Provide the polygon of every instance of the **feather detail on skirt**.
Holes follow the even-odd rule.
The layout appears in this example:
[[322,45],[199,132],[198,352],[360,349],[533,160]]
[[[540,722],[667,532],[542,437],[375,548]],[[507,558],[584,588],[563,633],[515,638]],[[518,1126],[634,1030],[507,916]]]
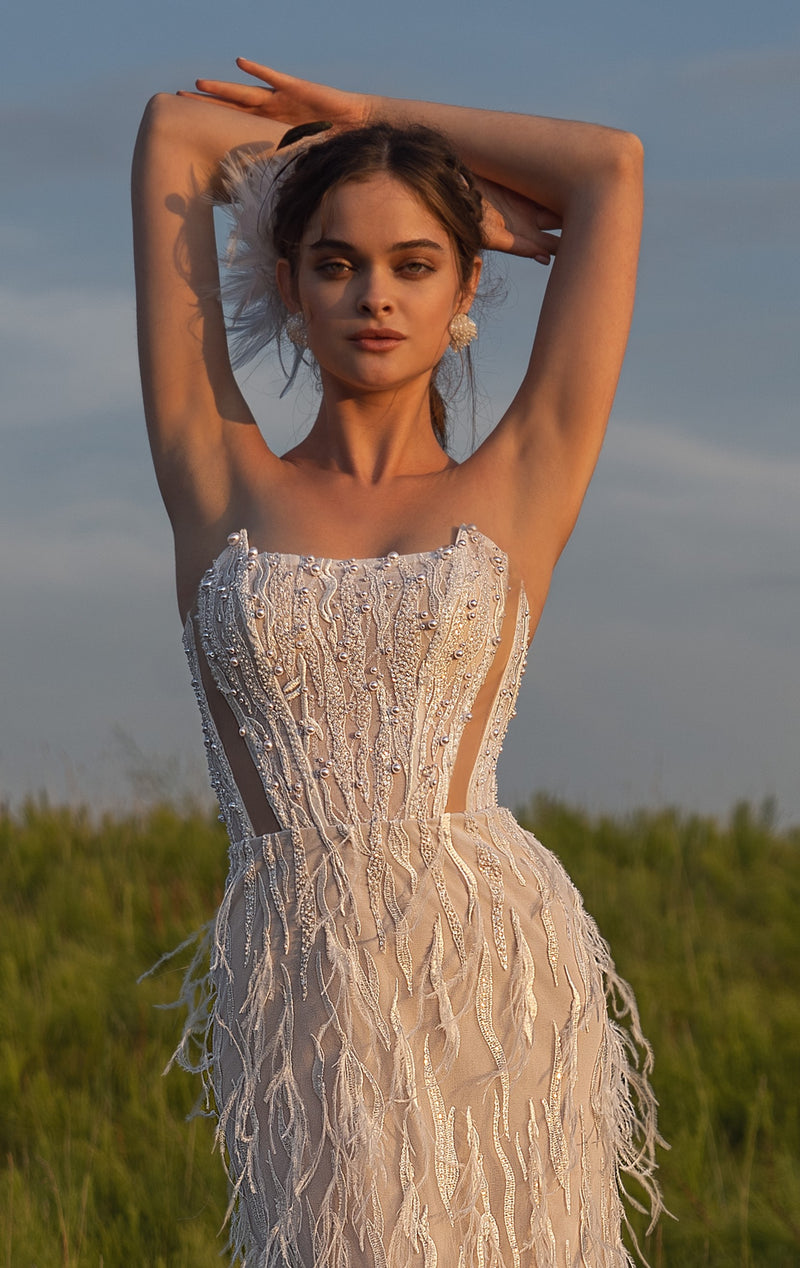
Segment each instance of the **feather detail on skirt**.
[[[230,874],[216,920],[206,931],[183,986],[190,1017],[173,1061],[202,1074],[230,1181],[231,1261],[260,1268],[562,1268],[629,1268],[633,1261],[622,1241],[623,1198],[642,1210],[623,1185],[636,1182],[655,1222],[663,1206],[655,1179],[656,1105],[648,1080],[652,1060],[630,987],[617,975],[608,948],[557,859],[502,808],[427,821],[407,820],[355,825],[333,843],[317,828],[281,832],[232,845]],[[385,848],[386,938],[379,935],[367,895],[377,825]],[[299,843],[308,874],[294,874]]]

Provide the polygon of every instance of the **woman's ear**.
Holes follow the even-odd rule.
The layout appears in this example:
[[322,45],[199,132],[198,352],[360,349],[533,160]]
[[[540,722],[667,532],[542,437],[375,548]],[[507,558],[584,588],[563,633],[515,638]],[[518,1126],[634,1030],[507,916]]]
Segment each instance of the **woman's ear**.
[[459,311],[468,312],[474,300],[479,285],[482,269],[482,261],[480,257],[475,257],[473,263],[471,276],[462,290],[461,299],[459,306]]
[[282,301],[289,312],[297,312],[300,308],[290,264],[288,259],[282,258],[276,262],[276,282]]

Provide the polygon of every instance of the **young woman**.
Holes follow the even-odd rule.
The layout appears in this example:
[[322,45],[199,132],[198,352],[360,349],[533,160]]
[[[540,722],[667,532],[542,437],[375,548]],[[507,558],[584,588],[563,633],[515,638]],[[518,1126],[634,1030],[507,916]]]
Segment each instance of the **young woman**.
[[[642,1183],[656,1215],[654,1102],[645,1077],[650,1060],[631,994],[559,862],[496,803],[495,765],[556,560],[572,529],[601,444],[629,332],[641,215],[641,147],[635,136],[591,125],[339,92],[239,60],[249,85],[198,80],[199,94],[155,97],[145,112],[134,160],[134,210],[142,383],[157,476],[174,530],[178,597],[214,784],[231,839],[229,880],[213,932],[210,970],[180,1054],[188,1064],[192,1034],[203,1033],[202,1056],[231,1180],[232,1250],[249,1268],[627,1265],[620,1191],[627,1174]],[[488,438],[460,465],[447,454],[436,375],[443,358],[464,355],[484,248],[554,262],[526,374],[511,406]],[[231,371],[217,272],[211,195],[232,198],[239,207],[235,328],[248,351],[285,336],[318,368],[321,405],[304,441],[278,457],[255,424]],[[320,121],[332,126],[299,138],[286,130]]]

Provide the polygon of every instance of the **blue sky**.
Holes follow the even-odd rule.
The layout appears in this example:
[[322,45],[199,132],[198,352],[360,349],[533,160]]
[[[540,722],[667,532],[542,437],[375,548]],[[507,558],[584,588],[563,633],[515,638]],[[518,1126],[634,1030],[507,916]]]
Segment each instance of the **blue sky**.
[[[800,8],[792,3],[591,3],[470,5],[409,1],[398,7],[353,2],[276,7],[260,3],[86,3],[17,5],[4,30],[0,100],[3,183],[0,195],[0,373],[3,385],[0,480],[0,795],[15,800],[31,790],[114,805],[126,799],[140,776],[158,774],[178,793],[202,787],[202,752],[171,586],[171,542],[148,463],[136,378],[127,170],[139,114],[152,91],[189,85],[195,74],[228,75],[239,52],[345,87],[599,120],[638,131],[647,152],[647,207],[639,292],[630,347],[608,439],[581,521],[557,571],[501,767],[501,792],[511,805],[536,788],[608,810],[668,802],[722,813],[739,797],[776,796],[783,821],[800,821],[800,681],[797,652],[800,602],[798,400],[800,329]],[[478,362],[481,429],[498,419],[521,374],[543,280],[523,261],[507,269],[507,302],[483,321]],[[315,404],[311,387],[277,405],[278,374],[269,365],[248,376],[244,388],[273,444],[297,438]]]

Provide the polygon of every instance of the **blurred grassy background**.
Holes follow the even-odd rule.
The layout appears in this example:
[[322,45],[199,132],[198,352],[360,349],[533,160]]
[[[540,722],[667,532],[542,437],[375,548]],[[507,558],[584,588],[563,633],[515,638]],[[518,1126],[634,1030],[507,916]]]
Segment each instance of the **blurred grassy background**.
[[[212,1125],[205,1119],[184,1120],[199,1090],[181,1071],[159,1077],[180,1032],[180,1016],[152,1008],[177,994],[184,957],[136,987],[137,976],[209,918],[221,896],[227,856],[224,832],[210,815],[158,806],[128,818],[93,819],[84,811],[34,804],[0,815],[0,859],[4,881],[0,903],[0,1261],[11,1268],[204,1268],[218,1265],[226,1197],[220,1160],[212,1153]],[[655,1086],[661,1105],[661,1127],[673,1150],[661,1156],[661,1179],[672,1214],[643,1246],[654,1268],[790,1266],[800,1264],[800,997],[800,830],[778,830],[773,806],[737,806],[727,823],[671,811],[643,812],[623,819],[597,818],[539,797],[518,814],[562,859],[612,946],[619,969],[636,988],[644,1027],[656,1050]]]

